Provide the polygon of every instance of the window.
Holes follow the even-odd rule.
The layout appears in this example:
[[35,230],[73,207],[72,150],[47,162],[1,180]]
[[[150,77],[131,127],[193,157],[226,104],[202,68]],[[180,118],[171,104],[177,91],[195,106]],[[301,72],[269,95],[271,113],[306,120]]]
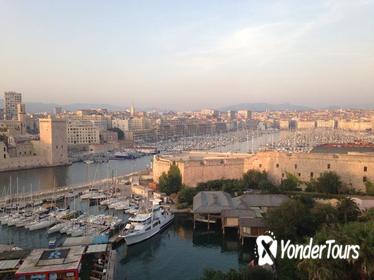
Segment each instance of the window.
[[310,178],[313,178],[314,174],[312,171],[310,174]]
[[364,166],[364,172],[367,172],[368,169],[367,166]]
[[367,182],[367,177],[365,175],[363,178],[363,182]]
[[301,177],[301,173],[298,173],[298,176]]
[[262,164],[259,164],[259,168],[262,168]]
[[297,169],[297,164],[294,165],[295,169]]
[[279,168],[279,164],[277,162],[276,167],[277,168]]
[[327,166],[327,169],[330,169],[331,167],[331,165],[329,163]]
[[284,173],[282,173],[282,178],[284,178]]

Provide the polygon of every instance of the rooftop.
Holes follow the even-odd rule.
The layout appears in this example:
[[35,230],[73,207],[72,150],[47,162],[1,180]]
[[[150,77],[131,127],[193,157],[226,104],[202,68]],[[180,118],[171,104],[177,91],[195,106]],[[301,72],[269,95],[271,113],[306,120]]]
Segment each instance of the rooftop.
[[235,206],[235,208],[240,209],[246,209],[250,207],[275,207],[280,205],[284,202],[285,202],[290,199],[285,195],[279,194],[244,194],[244,195],[237,197],[233,198],[233,202]]
[[24,262],[17,271],[16,274],[34,273],[38,273],[50,271],[60,271],[75,270],[79,268],[81,262],[81,258],[84,252],[85,247],[81,246],[73,246],[75,247],[70,247],[54,249],[37,249],[33,250],[29,256],[25,258]]
[[221,213],[222,210],[227,209],[233,209],[234,207],[231,196],[227,193],[222,191],[203,191],[195,195],[193,199],[193,213],[199,213],[203,214],[214,213]]

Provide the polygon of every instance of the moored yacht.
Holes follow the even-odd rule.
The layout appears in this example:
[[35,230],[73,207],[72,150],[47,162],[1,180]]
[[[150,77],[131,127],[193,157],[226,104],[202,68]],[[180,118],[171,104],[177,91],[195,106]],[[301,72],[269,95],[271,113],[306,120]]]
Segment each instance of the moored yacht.
[[151,210],[147,213],[138,214],[134,217],[130,217],[128,223],[125,227],[120,236],[124,238],[127,244],[130,245],[138,243],[150,238],[168,226],[174,219],[174,215],[169,211],[162,208],[158,205],[154,205]]

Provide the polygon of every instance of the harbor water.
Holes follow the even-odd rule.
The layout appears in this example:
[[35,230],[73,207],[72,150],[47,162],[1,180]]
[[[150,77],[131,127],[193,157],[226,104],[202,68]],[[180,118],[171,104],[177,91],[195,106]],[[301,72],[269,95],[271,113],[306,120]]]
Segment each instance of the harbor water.
[[132,160],[111,160],[105,163],[97,163],[87,164],[83,162],[78,162],[68,166],[50,167],[16,171],[6,172],[0,173],[0,194],[3,196],[11,194],[16,196],[17,193],[26,193],[49,190],[56,188],[68,186],[76,186],[84,183],[88,183],[97,180],[109,178],[116,176],[125,175],[137,171],[143,170],[150,167],[151,160],[152,156],[145,156]]

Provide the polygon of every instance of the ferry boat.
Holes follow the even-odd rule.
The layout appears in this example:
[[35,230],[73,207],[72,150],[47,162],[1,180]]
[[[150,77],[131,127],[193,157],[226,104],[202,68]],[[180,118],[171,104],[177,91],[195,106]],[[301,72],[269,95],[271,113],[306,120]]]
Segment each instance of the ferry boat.
[[124,238],[127,244],[128,245],[132,245],[143,241],[150,238],[172,223],[174,216],[173,214],[158,205],[154,205],[150,212],[146,213],[138,214],[135,216],[129,218],[129,223],[125,227],[120,236]]

